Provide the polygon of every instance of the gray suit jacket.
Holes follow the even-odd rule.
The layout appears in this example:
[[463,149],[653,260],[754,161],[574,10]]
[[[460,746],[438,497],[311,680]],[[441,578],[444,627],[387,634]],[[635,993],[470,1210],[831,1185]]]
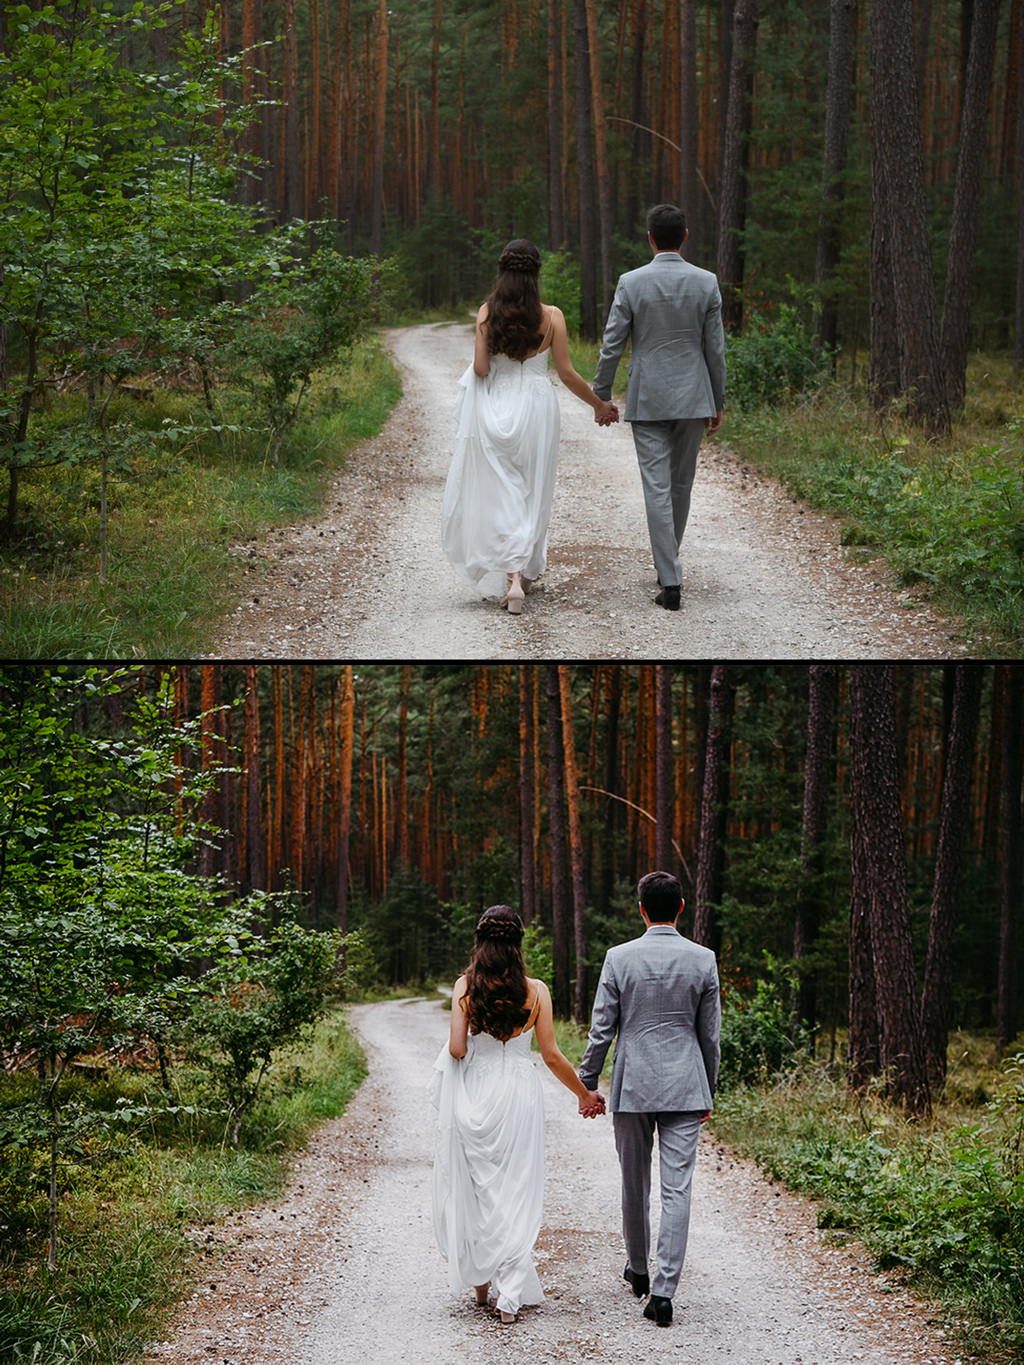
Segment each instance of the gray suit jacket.
[[632,353],[624,421],[651,421],[711,417],[724,406],[725,380],[725,345],[721,314],[721,298],[716,277],[672,252],[661,252],[649,264],[620,276],[607,321],[593,387],[600,398],[609,399],[615,372],[627,341],[632,338]]
[[596,1089],[609,1045],[618,1034],[611,1086],[611,1110],[623,1112],[707,1111],[711,1108],[718,1077],[720,1021],[719,983],[714,952],[681,936],[673,926],[653,924],[641,938],[611,948],[606,955],[595,997],[588,1046],[578,1072],[587,1089]]

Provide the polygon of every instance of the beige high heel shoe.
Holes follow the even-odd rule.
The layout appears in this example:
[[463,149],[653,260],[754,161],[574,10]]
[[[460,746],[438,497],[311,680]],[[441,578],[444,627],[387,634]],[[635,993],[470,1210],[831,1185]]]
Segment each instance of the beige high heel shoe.
[[510,614],[521,614],[525,593],[519,573],[517,572],[508,576],[508,581],[506,595],[502,600],[501,605],[505,606]]

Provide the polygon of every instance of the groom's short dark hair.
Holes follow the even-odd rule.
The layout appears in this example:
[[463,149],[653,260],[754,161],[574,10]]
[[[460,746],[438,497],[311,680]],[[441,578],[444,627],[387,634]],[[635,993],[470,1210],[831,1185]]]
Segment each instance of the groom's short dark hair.
[[653,871],[641,878],[638,884],[637,891],[640,902],[652,922],[672,922],[678,914],[682,903],[682,890],[680,882],[674,875],[661,871]]
[[683,243],[686,232],[686,220],[682,210],[672,204],[659,204],[650,209],[647,216],[648,230],[656,246],[662,250],[677,250]]

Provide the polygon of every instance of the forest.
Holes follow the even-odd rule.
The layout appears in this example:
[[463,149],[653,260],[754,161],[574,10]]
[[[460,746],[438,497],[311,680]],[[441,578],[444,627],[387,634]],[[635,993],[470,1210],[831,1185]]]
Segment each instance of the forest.
[[[644,211],[655,201],[679,200],[691,223],[686,255],[719,276],[729,334],[729,441],[794,490],[850,521],[849,543],[878,543],[899,575],[983,627],[986,658],[1017,648],[1024,585],[1018,380],[1024,357],[1023,0],[679,0],[487,0],[336,0],[171,0],[156,6],[120,0],[2,0],[0,25],[0,463],[7,477],[0,529],[11,657],[194,656],[233,571],[225,545],[317,496],[317,471],[343,460],[346,444],[378,429],[399,388],[375,337],[381,324],[466,316],[490,286],[501,244],[522,233],[541,245],[543,297],[563,308],[585,373],[619,273],[647,260]],[[154,548],[185,562],[195,585],[173,601],[152,560]]]
[[[347,1045],[337,1005],[388,991],[434,993],[464,968],[479,912],[501,902],[523,913],[529,969],[549,980],[567,1047],[579,1045],[605,949],[641,931],[634,884],[656,865],[679,875],[687,902],[678,927],[718,953],[724,1005],[721,1132],[796,1185],[828,1196],[837,1217],[914,1271],[969,1297],[992,1342],[1019,1343],[1020,1144],[1022,673],[1020,664],[402,665],[181,663],[110,666],[5,664],[0,672],[0,1092],[1,1208],[10,1243],[0,1263],[0,1339],[29,1357],[44,1318],[57,1343],[69,1294],[94,1344],[54,1349],[54,1360],[135,1359],[95,1352],[103,1299],[86,1292],[99,1226],[117,1209],[122,1301],[166,1301],[165,1269],[153,1269],[151,1239],[170,1238],[160,1255],[179,1265],[181,1211],[275,1187],[259,1166],[343,1104],[363,1073]],[[166,1186],[167,1206],[132,1212]]]

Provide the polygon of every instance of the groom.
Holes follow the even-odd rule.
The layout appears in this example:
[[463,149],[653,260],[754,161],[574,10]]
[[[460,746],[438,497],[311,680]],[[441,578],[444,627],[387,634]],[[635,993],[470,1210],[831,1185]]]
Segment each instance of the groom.
[[721,424],[725,382],[725,357],[720,294],[715,275],[688,263],[680,253],[688,234],[681,209],[662,203],[648,213],[648,242],[654,255],[650,264],[620,276],[605,328],[602,347],[592,387],[596,395],[608,401],[616,369],[628,339],[633,344],[624,420],[631,423],[643,487],[651,547],[660,589],[655,602],[669,610],[679,610],[682,584],[679,550],[687,520],[698,451],[704,431],[716,432]]
[[[611,1090],[614,1131],[622,1178],[622,1219],[628,1260],[623,1275],[637,1297],[651,1294],[643,1315],[664,1327],[672,1322],[672,1300],[683,1267],[690,1215],[690,1193],[700,1125],[709,1115],[718,1075],[720,1018],[719,987],[714,952],[679,935],[674,923],[683,906],[680,883],[673,875],[656,870],[641,878],[637,889],[646,932],[639,938],[611,948],[606,955],[595,997],[589,1041],[578,1075],[588,1090],[596,1090],[608,1047],[617,1035]],[[648,1274],[651,1159],[655,1130],[659,1138],[661,1218],[653,1283]]]

